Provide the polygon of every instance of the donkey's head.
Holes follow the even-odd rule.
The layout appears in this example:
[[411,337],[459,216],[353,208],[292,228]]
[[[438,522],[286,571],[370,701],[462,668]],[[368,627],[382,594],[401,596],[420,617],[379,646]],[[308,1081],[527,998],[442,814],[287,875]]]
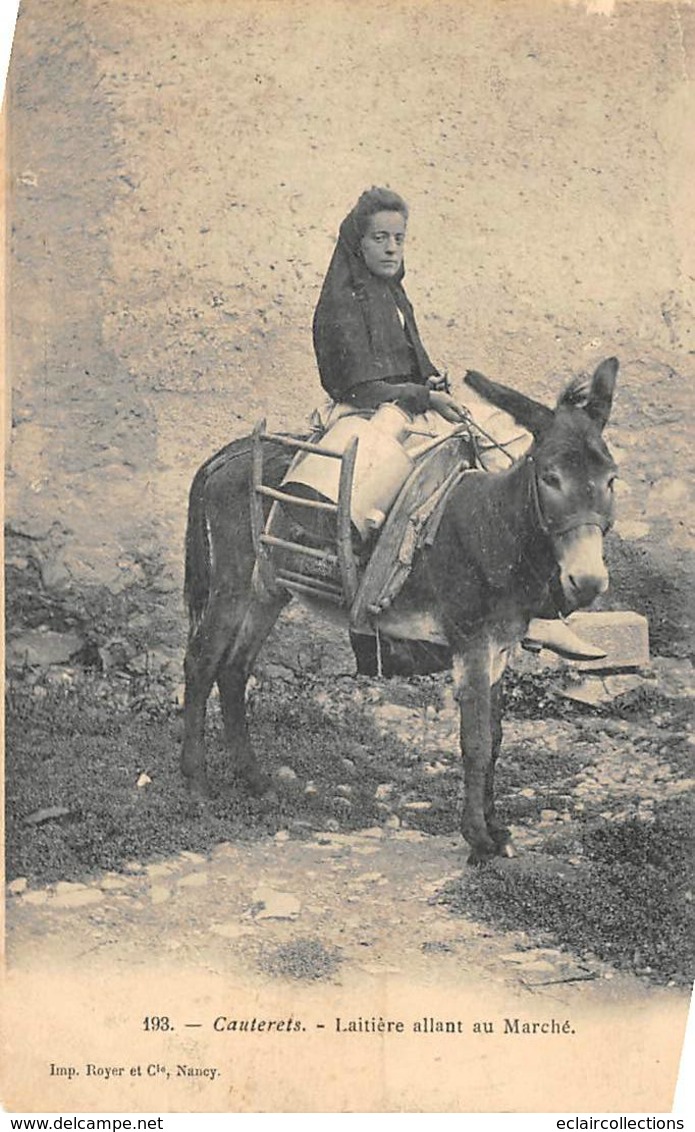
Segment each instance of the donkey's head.
[[551,542],[558,567],[565,612],[587,605],[608,587],[608,575],[603,556],[603,537],[613,520],[613,488],[618,469],[601,435],[610,414],[618,366],[617,358],[608,358],[599,365],[590,381],[575,378],[561,395],[554,411],[522,395],[469,373],[465,379],[477,391],[507,411],[534,435],[534,444],[525,458],[529,466],[530,489],[538,523]]

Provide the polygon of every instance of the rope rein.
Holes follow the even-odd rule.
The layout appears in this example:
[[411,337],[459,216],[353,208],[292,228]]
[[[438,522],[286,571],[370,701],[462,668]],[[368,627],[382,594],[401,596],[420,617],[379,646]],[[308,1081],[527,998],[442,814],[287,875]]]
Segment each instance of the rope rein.
[[478,462],[482,465],[479,449],[476,439],[471,430],[474,430],[490,442],[490,444],[504,454],[509,460],[511,465],[516,462],[516,457],[512,455],[504,445],[498,441],[475,421],[469,410],[463,409],[465,419],[469,430],[469,434],[474,446]]

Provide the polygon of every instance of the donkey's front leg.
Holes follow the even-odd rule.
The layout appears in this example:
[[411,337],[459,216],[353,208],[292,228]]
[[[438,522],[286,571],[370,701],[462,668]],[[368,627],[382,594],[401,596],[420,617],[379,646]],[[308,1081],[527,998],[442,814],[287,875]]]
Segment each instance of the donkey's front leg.
[[493,758],[491,724],[490,644],[488,637],[482,636],[471,641],[464,652],[456,655],[454,663],[455,694],[460,706],[460,735],[464,774],[464,790],[461,832],[471,847],[469,863],[478,863],[498,853],[498,845],[489,832],[486,819],[486,797],[493,770]]
[[503,690],[504,675],[491,687],[490,699],[491,758],[486,777],[484,810],[487,829],[497,848],[497,854],[512,858],[515,854],[510,830],[499,822],[496,815],[496,810],[494,784],[495,770],[501,744],[502,734]]

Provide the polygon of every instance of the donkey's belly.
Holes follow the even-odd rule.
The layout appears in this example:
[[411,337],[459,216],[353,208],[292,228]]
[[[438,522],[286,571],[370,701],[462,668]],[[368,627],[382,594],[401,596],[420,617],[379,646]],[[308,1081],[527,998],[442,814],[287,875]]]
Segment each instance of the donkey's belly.
[[439,619],[430,611],[424,609],[410,608],[400,610],[396,607],[380,615],[377,622],[379,632],[389,637],[404,640],[424,641],[444,646],[449,644]]

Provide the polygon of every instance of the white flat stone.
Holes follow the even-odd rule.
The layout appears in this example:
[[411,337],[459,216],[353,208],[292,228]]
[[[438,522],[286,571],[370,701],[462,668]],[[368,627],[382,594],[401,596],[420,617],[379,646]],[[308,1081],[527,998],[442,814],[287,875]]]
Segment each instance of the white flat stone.
[[102,891],[119,891],[129,886],[129,878],[118,875],[108,875],[103,877],[99,883],[99,886]]
[[201,888],[207,886],[208,882],[208,875],[205,873],[191,873],[180,878],[177,885],[181,888]]
[[248,927],[232,921],[232,922],[216,924],[211,925],[210,932],[215,935],[228,939],[234,939],[249,934],[251,929]]
[[56,893],[51,902],[53,907],[64,908],[74,908],[81,907],[98,903],[103,899],[103,893],[98,889],[79,888],[71,892]]
[[272,919],[295,919],[300,915],[301,903],[293,894],[276,890],[265,886],[261,886],[255,890],[252,896],[253,903],[261,906],[254,914],[254,919],[258,921]]
[[159,863],[146,866],[146,872],[148,877],[154,879],[170,876],[175,869],[175,866],[165,863]]
[[32,890],[24,893],[22,897],[22,903],[34,906],[44,905],[48,899],[48,893],[44,890]]

